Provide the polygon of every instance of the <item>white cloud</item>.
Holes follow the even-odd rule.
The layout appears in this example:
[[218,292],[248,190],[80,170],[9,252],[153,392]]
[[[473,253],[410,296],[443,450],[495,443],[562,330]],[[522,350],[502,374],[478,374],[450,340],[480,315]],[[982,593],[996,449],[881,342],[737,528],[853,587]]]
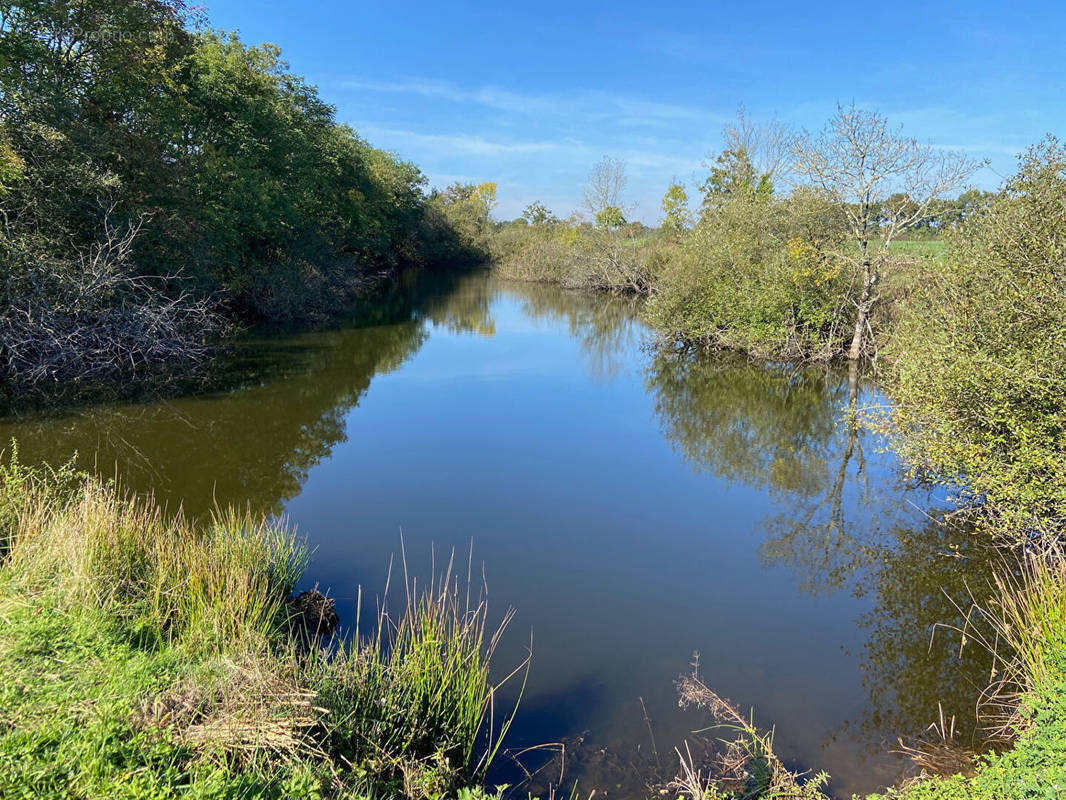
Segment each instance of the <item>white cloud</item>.
[[429,134],[403,129],[383,127],[372,125],[360,125],[359,133],[372,141],[388,142],[387,147],[403,150],[403,145],[409,145],[422,151],[429,150],[439,154],[456,153],[481,156],[532,153],[546,153],[556,151],[561,147],[560,143],[551,141],[512,141],[504,142],[488,140],[478,136],[459,134]]
[[474,104],[520,116],[534,117],[540,120],[555,118],[573,122],[580,120],[611,120],[617,124],[631,126],[661,126],[682,121],[707,124],[717,128],[731,117],[696,107],[655,101],[599,90],[580,89],[564,93],[528,94],[491,86],[462,88],[446,81],[413,78],[401,81],[378,81],[358,79],[343,79],[327,85],[342,89],[399,94],[411,94],[458,104]]

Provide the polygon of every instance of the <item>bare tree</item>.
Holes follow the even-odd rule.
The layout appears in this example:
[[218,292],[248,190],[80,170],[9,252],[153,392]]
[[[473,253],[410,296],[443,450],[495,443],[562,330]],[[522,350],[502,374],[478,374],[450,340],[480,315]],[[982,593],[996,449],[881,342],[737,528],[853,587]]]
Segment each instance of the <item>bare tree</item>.
[[858,265],[862,286],[857,302],[853,336],[848,352],[849,359],[859,359],[873,339],[869,318],[877,299],[876,287],[888,258],[890,246],[898,235],[929,217],[933,202],[948,193],[960,188],[980,165],[959,153],[937,149],[889,129],[886,119],[877,113],[838,105],[837,113],[818,137],[802,136],[793,147],[796,173],[824,191],[838,204],[847,222],[851,236],[859,246]]
[[606,222],[608,227],[614,227],[613,223],[624,222],[625,208],[623,204],[623,195],[627,182],[625,161],[604,156],[591,170],[584,188],[584,199],[586,207],[597,222]]
[[793,129],[778,120],[773,120],[763,123],[757,123],[748,117],[745,109],[739,108],[735,121],[726,124],[723,129],[724,150],[745,153],[759,176],[766,176],[770,180],[775,180],[788,172],[792,155],[798,138]]

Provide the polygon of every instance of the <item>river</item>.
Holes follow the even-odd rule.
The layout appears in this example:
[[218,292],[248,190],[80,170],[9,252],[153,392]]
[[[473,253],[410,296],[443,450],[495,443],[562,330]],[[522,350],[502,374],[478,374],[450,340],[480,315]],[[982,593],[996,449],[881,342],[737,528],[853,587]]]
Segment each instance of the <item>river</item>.
[[[615,796],[644,796],[643,782],[676,767],[674,748],[708,722],[696,712],[677,709],[674,681],[698,657],[702,680],[776,731],[775,747],[790,766],[828,770],[838,795],[881,788],[907,772],[907,763],[888,751],[895,740],[953,713],[965,742],[973,729],[974,703],[989,671],[981,652],[959,651],[958,635],[936,623],[956,624],[984,560],[967,558],[969,538],[940,523],[943,498],[905,485],[897,460],[872,434],[843,424],[849,401],[849,376],[832,370],[787,368],[722,357],[677,357],[651,349],[635,300],[497,280],[485,272],[412,276],[345,324],[319,331],[249,335],[211,389],[182,396],[5,416],[0,421],[0,440],[18,438],[23,461],[63,461],[76,451],[81,464],[196,515],[228,502],[287,517],[315,550],[306,583],[328,588],[344,621],[353,619],[357,586],[379,593],[402,535],[411,573],[423,573],[454,549],[484,570],[494,616],[517,609],[498,658],[501,673],[520,661],[532,635],[532,666],[509,746],[565,742],[565,778]],[[558,778],[559,755],[540,749],[522,757],[528,769],[540,768],[531,789]],[[854,400],[866,411],[886,401],[865,384]],[[514,780],[515,769],[500,761],[498,780]]]

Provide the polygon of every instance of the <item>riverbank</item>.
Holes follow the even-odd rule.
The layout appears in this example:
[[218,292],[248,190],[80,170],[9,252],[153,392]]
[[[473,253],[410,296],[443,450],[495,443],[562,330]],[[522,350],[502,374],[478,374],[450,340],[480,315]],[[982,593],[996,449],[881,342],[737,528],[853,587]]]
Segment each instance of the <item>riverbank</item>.
[[[237,34],[205,29],[201,14],[178,2],[138,2],[88,7],[46,3],[5,15],[0,62],[11,67],[0,74],[0,317],[0,397],[125,386],[210,370],[213,355],[235,329],[260,323],[308,323],[340,315],[384,278],[410,268],[461,265],[484,258],[482,234],[495,198],[495,183],[430,190],[417,166],[372,145],[336,118],[336,112],[303,77],[291,72],[275,44],[244,44]],[[103,37],[92,46],[92,68],[73,69],[67,60],[84,44],[78,31],[122,30],[123,37]]]
[[455,583],[447,570],[426,588],[410,591],[402,613],[369,620],[367,635],[347,647],[322,640],[307,623],[308,609],[289,600],[306,564],[307,550],[284,528],[235,511],[221,511],[201,524],[165,514],[150,500],[134,498],[67,468],[30,470],[14,456],[0,468],[0,614],[5,622],[0,637],[0,796],[45,798],[90,797],[446,797],[474,798],[508,724],[507,712],[494,706],[488,668],[499,630],[489,627],[485,604]]
[[[308,555],[290,531],[230,510],[199,524],[165,515],[149,500],[130,497],[68,468],[29,470],[14,456],[0,468],[0,614],[5,622],[0,637],[0,795],[7,797],[131,796],[483,798],[485,773],[507,729],[508,715],[492,705],[496,687],[489,682],[489,665],[500,632],[489,628],[484,603],[464,600],[460,587],[446,580],[407,598],[410,608],[399,617],[373,619],[368,636],[344,652],[314,634],[319,621],[291,600]],[[1031,555],[1016,576],[1002,575],[996,602],[972,613],[968,636],[999,649],[993,709],[1015,742],[1011,748],[969,762],[957,747],[951,755],[966,774],[919,780],[876,797],[897,800],[1004,800],[1060,796],[1066,776],[1066,561]],[[791,773],[773,752],[773,740],[745,722],[729,782],[700,763],[682,771],[667,792],[697,799],[790,796],[822,800],[822,784]],[[682,681],[683,700],[746,720],[700,683]],[[932,765],[949,741],[932,741],[924,762]],[[494,731],[486,741],[486,714],[495,714]]]

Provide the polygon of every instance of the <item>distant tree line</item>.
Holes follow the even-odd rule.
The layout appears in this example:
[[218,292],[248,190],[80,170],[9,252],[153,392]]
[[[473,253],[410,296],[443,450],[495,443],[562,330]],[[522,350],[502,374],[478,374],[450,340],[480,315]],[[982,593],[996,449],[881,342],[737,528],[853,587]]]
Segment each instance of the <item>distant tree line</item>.
[[205,30],[197,11],[182,0],[35,0],[0,4],[0,304],[0,377],[25,384],[122,376],[155,365],[205,358],[210,344],[232,319],[298,320],[337,312],[384,274],[399,267],[484,258],[483,235],[489,207],[484,187],[462,187],[426,194],[424,177],[415,165],[373,147],[336,118],[313,86],[291,73],[274,45],[248,46],[233,35]]

